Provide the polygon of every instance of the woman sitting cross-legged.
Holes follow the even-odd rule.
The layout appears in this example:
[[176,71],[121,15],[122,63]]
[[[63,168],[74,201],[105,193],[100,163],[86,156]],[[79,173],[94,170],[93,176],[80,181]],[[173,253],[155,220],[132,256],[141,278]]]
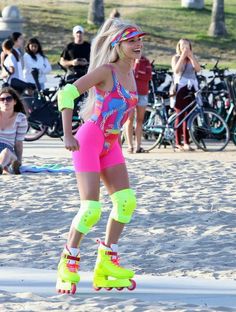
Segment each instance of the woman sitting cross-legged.
[[3,172],[16,174],[20,174],[20,168],[22,161],[23,147],[23,143],[24,137],[27,131],[28,125],[25,113],[23,104],[20,99],[15,90],[9,87],[6,87],[0,90],[0,174],[4,173]]

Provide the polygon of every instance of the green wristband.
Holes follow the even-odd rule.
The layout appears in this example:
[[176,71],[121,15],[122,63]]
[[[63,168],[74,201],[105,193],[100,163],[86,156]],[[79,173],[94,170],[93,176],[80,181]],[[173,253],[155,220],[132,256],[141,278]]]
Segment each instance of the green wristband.
[[80,96],[80,94],[76,86],[72,84],[67,84],[63,89],[58,92],[58,105],[59,111],[61,111],[66,108],[74,110],[74,100]]

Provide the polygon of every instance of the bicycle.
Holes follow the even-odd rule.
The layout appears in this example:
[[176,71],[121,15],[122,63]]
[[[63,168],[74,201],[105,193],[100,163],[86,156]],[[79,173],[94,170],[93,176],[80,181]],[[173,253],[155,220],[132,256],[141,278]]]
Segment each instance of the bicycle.
[[[157,95],[160,89],[162,91],[166,90],[165,91],[169,90],[169,85],[170,87],[172,73],[169,68],[170,67],[160,67],[160,68],[155,66],[154,62],[153,60],[151,64],[152,66],[152,77],[150,81],[149,82],[148,103],[145,113],[144,118],[144,123],[148,120],[150,115],[153,110],[153,106],[155,105],[157,96]],[[126,140],[125,127],[122,127],[120,136],[120,140],[122,145],[124,144]],[[146,133],[144,129],[143,130],[143,136],[145,140],[149,139],[149,133]],[[133,138],[135,141],[135,126],[133,129]],[[144,142],[143,140],[142,145],[144,144],[145,146],[145,141]],[[135,118],[134,120],[134,126],[135,124]]]
[[[67,82],[65,75],[58,75],[55,77],[60,78],[58,86],[52,90],[47,89],[41,90],[37,80],[37,73],[34,71],[33,75],[37,89],[37,90],[33,97],[24,97],[24,102],[27,109],[28,125],[28,130],[25,137],[25,141],[34,141],[39,139],[45,134],[53,138],[62,138],[63,134],[63,130],[61,113],[58,111],[57,98],[57,93]],[[79,98],[75,100],[75,104],[72,119],[72,131],[74,135],[80,126],[82,125],[83,121],[79,114],[80,107],[84,99],[84,96],[80,96]]]
[[[147,152],[153,150],[156,146],[160,147],[164,140],[166,141],[175,148],[175,132],[177,128],[181,126],[184,121],[187,121],[187,126],[192,140],[198,148],[204,151],[220,151],[224,149],[228,143],[230,138],[229,128],[223,118],[213,110],[204,107],[203,104],[201,94],[203,89],[200,89],[194,93],[194,100],[181,111],[178,114],[174,113],[169,116],[165,103],[165,98],[169,96],[167,92],[159,92],[159,101],[154,105],[154,109],[151,113],[148,119],[143,126],[145,133],[148,133],[154,142],[146,149]],[[175,126],[175,119],[187,111],[189,113]]]
[[225,105],[221,107],[220,114],[223,117],[227,124],[229,128],[230,132],[230,137],[235,145],[236,145],[236,75],[234,74],[232,75],[228,75],[225,79],[225,83],[227,87],[228,93],[228,97],[226,98]]

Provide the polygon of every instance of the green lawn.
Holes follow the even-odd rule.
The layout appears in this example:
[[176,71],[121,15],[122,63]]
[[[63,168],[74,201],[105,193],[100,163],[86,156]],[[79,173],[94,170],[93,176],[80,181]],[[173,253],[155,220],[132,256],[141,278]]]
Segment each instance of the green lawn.
[[[193,43],[193,48],[201,63],[207,63],[209,67],[213,65],[217,57],[221,57],[220,65],[236,69],[236,0],[225,0],[225,9],[226,25],[229,35],[225,38],[211,38],[207,36],[207,32],[211,18],[211,14],[212,0],[205,0],[205,9],[200,11],[181,8],[180,4],[182,0],[120,0],[116,6],[113,0],[104,0],[105,10],[106,17],[115,6],[120,12],[123,18],[130,20],[136,23],[149,33],[145,41],[145,50],[147,56],[158,64],[169,65],[172,56],[175,52],[175,47],[177,42],[182,36],[191,39]],[[26,38],[33,36],[37,36],[42,43],[45,51],[51,62],[54,64],[59,60],[60,54],[64,46],[72,39],[71,34],[71,30],[74,25],[79,24],[83,25],[87,31],[87,37],[90,41],[96,32],[96,27],[86,24],[88,7],[88,1],[84,0],[78,1],[55,1],[51,0],[41,1],[15,0],[14,4],[19,6],[22,16],[25,18],[24,31]],[[9,4],[10,0],[2,0],[0,4],[0,9]]]

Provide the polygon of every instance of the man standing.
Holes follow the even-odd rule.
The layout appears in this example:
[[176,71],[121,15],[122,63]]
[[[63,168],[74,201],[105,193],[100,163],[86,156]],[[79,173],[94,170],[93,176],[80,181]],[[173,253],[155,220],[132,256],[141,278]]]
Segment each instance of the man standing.
[[84,30],[82,26],[78,25],[73,28],[73,33],[74,41],[68,44],[61,54],[60,63],[63,67],[67,68],[68,71],[67,80],[75,80],[86,74],[89,63],[90,53],[90,43],[86,41],[84,41]]

